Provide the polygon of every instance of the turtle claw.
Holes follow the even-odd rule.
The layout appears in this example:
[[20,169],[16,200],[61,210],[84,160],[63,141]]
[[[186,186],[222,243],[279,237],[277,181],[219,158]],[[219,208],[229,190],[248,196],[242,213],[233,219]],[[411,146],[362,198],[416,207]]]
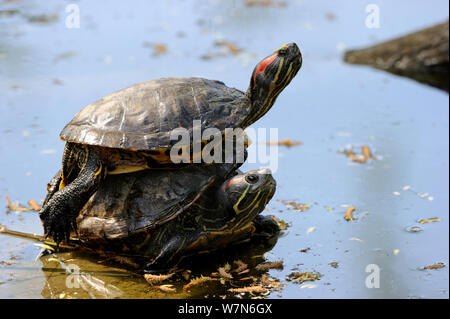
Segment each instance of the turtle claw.
[[70,238],[71,230],[76,230],[76,225],[75,218],[68,214],[60,210],[57,210],[50,206],[46,206],[40,213],[40,217],[43,222],[44,232],[45,238],[51,238],[54,240],[58,247],[61,242],[64,241],[68,242]]

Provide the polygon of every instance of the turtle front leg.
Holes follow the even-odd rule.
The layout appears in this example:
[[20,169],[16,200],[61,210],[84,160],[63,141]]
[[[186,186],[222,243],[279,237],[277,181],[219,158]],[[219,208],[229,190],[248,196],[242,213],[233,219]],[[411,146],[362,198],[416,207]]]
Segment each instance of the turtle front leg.
[[161,250],[159,254],[153,261],[146,264],[143,269],[144,273],[155,274],[167,273],[171,267],[176,265],[182,258],[179,254],[180,250],[181,252],[185,246],[186,239],[175,236],[167,242],[164,242],[164,246]]
[[59,170],[56,174],[50,181],[47,185],[47,194],[43,203],[43,205],[44,207],[49,200],[57,191],[62,180],[61,175],[62,170]]
[[[42,209],[39,214],[44,226],[44,232],[47,237],[52,237],[54,241],[58,243],[65,239],[69,239],[71,229],[76,230],[76,219],[80,210],[90,197],[97,189],[107,173],[99,157],[86,146],[82,146],[76,150],[78,162],[75,164],[81,169],[78,175],[73,181],[61,188],[61,183],[58,190],[48,200]],[[56,177],[51,181],[55,183],[55,188],[57,179]]]
[[261,237],[266,238],[276,236],[280,231],[280,229],[278,225],[272,218],[262,215],[258,215],[253,221],[253,225],[255,226],[255,231],[252,236],[253,237]]

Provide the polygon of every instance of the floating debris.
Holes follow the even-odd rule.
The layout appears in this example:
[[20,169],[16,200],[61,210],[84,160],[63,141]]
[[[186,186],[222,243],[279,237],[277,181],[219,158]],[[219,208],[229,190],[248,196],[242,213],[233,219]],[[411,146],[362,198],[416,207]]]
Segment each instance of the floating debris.
[[38,205],[37,202],[31,199],[28,201],[29,209],[31,210],[40,211],[42,208],[42,206]]
[[41,150],[40,153],[42,155],[47,155],[56,153],[56,150],[54,149],[43,149],[45,150]]
[[399,255],[397,254],[401,251],[398,249],[394,249],[393,252],[394,255]]
[[264,262],[260,264],[255,267],[255,270],[261,271],[271,269],[283,269],[283,261],[281,260],[273,262]]
[[398,196],[401,194],[397,191],[395,191],[394,190],[393,195]]
[[300,283],[300,284],[306,281],[315,281],[320,279],[322,275],[320,273],[302,272],[294,272],[290,274],[286,277],[287,282],[288,281],[292,281],[296,283]]
[[243,50],[237,47],[237,46],[230,42],[229,41],[221,40],[222,41],[217,41],[216,40],[215,45],[221,47],[225,47],[232,55],[236,55],[242,52]]
[[326,16],[327,20],[332,21],[333,21],[337,18],[336,17],[333,13],[330,12],[326,14]]
[[65,84],[60,80],[58,79],[53,79],[52,82],[52,84],[61,86]]
[[202,276],[193,279],[187,284],[183,286],[183,290],[186,291],[190,289],[191,287],[201,285],[205,283],[205,282],[216,281],[219,279],[215,278],[214,278],[206,276]]
[[165,44],[161,43],[154,43],[145,41],[143,44],[144,47],[151,48],[154,50],[152,56],[156,57],[164,54],[167,52],[167,47]]
[[271,277],[266,274],[262,274],[260,280],[263,286],[276,289],[281,287],[283,285],[279,283],[277,279]]
[[301,288],[315,288],[318,286],[314,284],[305,284],[300,287]]
[[54,62],[58,62],[58,61],[74,57],[78,55],[78,52],[76,51],[67,51],[69,52],[65,52],[58,55],[54,58]]
[[18,206],[20,205],[16,202],[17,203],[11,203],[11,201],[8,195],[5,196],[7,203],[8,209],[12,211],[28,211],[29,209],[29,208]]
[[13,211],[20,212],[24,212],[33,210],[36,211],[40,211],[42,207],[41,206],[37,204],[37,202],[31,199],[28,201],[28,205],[30,206],[26,207],[20,206],[18,202],[14,203],[12,203],[8,195],[6,195],[5,198],[6,198],[8,210]]
[[244,271],[248,270],[248,265],[242,261],[241,260],[237,260],[233,261],[233,265],[234,264],[238,267],[231,271],[237,273],[238,275],[243,273]]
[[12,9],[8,9],[10,10],[0,10],[0,18],[6,18],[11,17],[20,13],[18,10]]
[[442,220],[442,218],[440,218],[434,217],[436,218],[422,219],[418,221],[421,225],[422,224],[433,222],[437,222]]
[[285,146],[289,148],[294,146],[298,146],[304,144],[302,143],[297,141],[293,141],[290,139],[283,139],[285,140],[275,141],[270,141],[265,144],[270,145],[272,145]]
[[439,262],[432,265],[426,266],[422,269],[430,269],[428,270],[435,269],[444,268],[445,266],[445,264],[441,262]]
[[40,15],[36,15],[28,16],[27,19],[30,23],[45,24],[53,23],[54,22],[58,20],[58,15],[54,14],[46,15],[47,14],[42,14]]
[[347,221],[352,221],[354,220],[353,215],[354,210],[355,212],[355,208],[354,206],[350,206],[347,210],[345,214],[344,219]]
[[423,229],[421,227],[417,226],[410,226],[406,228],[406,231],[412,233],[417,233],[423,231]]
[[337,152],[344,154],[354,162],[365,164],[369,159],[376,159],[372,154],[368,146],[364,144],[361,148],[361,154],[356,155],[350,147],[350,149],[340,150]]
[[170,274],[163,275],[161,274],[157,275],[147,274],[144,275],[144,278],[150,285],[154,285],[155,283],[159,283],[170,278],[174,275],[174,273],[170,273]]
[[284,1],[263,0],[262,0],[245,0],[244,4],[248,7],[272,7],[270,6],[277,7],[286,7],[287,5],[288,4]]
[[238,288],[232,288],[228,289],[228,291],[238,293],[264,293],[268,292],[268,289],[261,286],[255,285],[254,286],[250,286]]
[[317,227],[311,226],[313,227],[309,227],[306,232],[307,235],[314,231],[316,228]]
[[338,268],[338,262],[330,262],[329,265],[334,268]]
[[349,240],[362,242],[364,241],[360,239],[355,237],[350,238]]
[[293,201],[281,201],[281,203],[288,207],[291,210],[293,210],[297,212],[302,212],[307,210],[312,207],[310,206],[312,205],[297,203]]
[[232,269],[231,268],[230,264],[227,263],[223,266],[225,267],[220,267],[218,268],[218,272],[221,278],[226,279],[233,279],[233,276],[228,272]]
[[216,52],[214,53],[208,53],[201,56],[200,57],[201,59],[206,60],[214,59],[219,57],[223,57],[227,55],[225,52]]
[[176,292],[176,288],[174,288],[172,284],[165,284],[167,285],[151,286],[149,287],[152,289],[157,289],[162,291],[165,292],[173,293]]
[[311,248],[309,246],[308,248],[302,249],[299,251],[303,253],[307,253]]

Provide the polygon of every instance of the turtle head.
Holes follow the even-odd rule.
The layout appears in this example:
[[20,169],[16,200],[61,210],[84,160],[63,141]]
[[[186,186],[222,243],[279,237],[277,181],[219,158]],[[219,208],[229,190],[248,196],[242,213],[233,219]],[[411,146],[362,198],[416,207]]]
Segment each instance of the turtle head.
[[290,43],[283,46],[265,58],[257,64],[252,74],[249,87],[247,94],[251,102],[251,112],[243,124],[244,128],[253,123],[265,114],[271,108],[279,94],[290,82],[295,76],[301,67],[302,63],[302,57],[299,47],[294,43]]
[[243,174],[239,174],[225,181],[219,189],[218,199],[228,210],[232,218],[230,221],[230,227],[235,228],[239,228],[251,222],[258,215],[263,211],[266,205],[270,200],[275,192],[276,188],[276,183],[271,174],[270,169],[264,168],[263,169],[253,170]]

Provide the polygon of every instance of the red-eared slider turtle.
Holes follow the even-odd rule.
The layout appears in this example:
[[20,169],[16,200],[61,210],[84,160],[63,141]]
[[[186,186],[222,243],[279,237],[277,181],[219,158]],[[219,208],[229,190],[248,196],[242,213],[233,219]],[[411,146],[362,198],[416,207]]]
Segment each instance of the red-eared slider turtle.
[[67,142],[62,161],[62,168],[47,186],[49,191],[40,214],[46,235],[52,237],[57,242],[68,238],[71,227],[76,227],[75,220],[81,208],[95,191],[108,174],[127,173],[140,170],[178,165],[171,162],[170,151],[173,144],[171,133],[178,128],[185,128],[192,138],[194,120],[200,121],[202,129],[216,128],[223,133],[226,128],[239,128],[244,129],[262,116],[271,108],[280,92],[287,86],[297,73],[303,63],[300,51],[295,42],[283,46],[257,64],[252,74],[247,92],[228,87],[222,82],[200,78],[166,78],[144,82],[116,92],[84,108],[65,126],[59,137]]
[[246,173],[231,170],[231,177],[224,179],[225,175],[230,174],[230,164],[213,164],[208,166],[189,166],[176,170],[150,170],[143,172],[108,176],[105,181],[83,207],[77,219],[78,231],[72,235],[79,238],[83,245],[92,249],[132,257],[143,265],[145,271],[150,272],[163,271],[176,264],[182,257],[201,252],[212,251],[236,242],[250,238],[254,234],[274,235],[279,230],[277,225],[272,219],[260,215],[275,192],[276,184],[269,169],[252,170]]

